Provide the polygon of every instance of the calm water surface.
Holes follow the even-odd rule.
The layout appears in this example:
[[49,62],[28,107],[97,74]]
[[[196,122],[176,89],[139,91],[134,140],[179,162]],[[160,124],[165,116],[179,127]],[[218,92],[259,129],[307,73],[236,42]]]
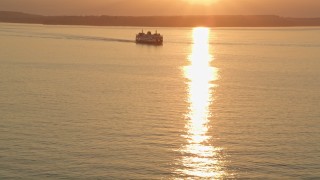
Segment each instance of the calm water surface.
[[44,26],[40,25],[8,24],[0,24],[0,179],[187,179],[320,179],[320,50],[320,28],[157,28],[165,37],[164,46],[151,46],[134,44],[133,38],[142,28],[123,27]]

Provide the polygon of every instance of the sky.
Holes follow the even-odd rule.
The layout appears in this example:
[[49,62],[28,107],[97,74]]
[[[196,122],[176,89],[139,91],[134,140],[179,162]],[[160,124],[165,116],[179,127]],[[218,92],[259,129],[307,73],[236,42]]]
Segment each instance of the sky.
[[0,0],[0,11],[15,11],[38,14],[45,15],[105,15],[128,16],[143,16],[166,15],[278,15],[288,17],[320,17],[320,0]]

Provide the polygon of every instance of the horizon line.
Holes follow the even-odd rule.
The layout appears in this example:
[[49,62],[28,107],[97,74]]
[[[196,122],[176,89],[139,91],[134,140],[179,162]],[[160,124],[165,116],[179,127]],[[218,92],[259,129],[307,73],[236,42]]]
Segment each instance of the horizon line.
[[46,15],[34,13],[32,13],[20,11],[0,10],[0,12],[17,13],[19,13],[27,15],[33,15],[47,17],[86,17],[90,16],[92,17],[96,16],[97,17],[101,16],[116,17],[196,17],[203,16],[201,17],[220,16],[273,16],[283,18],[289,18],[308,19],[313,19],[320,18],[320,16],[316,17],[317,16],[311,17],[303,17],[299,16],[295,17],[291,16],[285,16],[274,14],[221,14],[203,15],[199,15],[193,14],[187,15],[189,14],[181,15],[113,15],[101,14],[97,15],[91,14],[87,14],[69,15],[65,15],[67,14],[61,15]]

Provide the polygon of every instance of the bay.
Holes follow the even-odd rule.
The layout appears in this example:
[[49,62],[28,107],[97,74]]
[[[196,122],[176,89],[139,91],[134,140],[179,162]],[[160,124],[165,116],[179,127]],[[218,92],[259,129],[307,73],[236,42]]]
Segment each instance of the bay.
[[320,112],[320,52],[320,27],[265,28],[144,28],[144,30],[155,30],[164,35],[164,46],[141,45],[134,42],[134,37],[143,27],[48,26],[44,25],[11,24],[1,23],[0,31],[0,179],[7,179],[163,179],[258,179],[320,179],[320,128],[319,124]]

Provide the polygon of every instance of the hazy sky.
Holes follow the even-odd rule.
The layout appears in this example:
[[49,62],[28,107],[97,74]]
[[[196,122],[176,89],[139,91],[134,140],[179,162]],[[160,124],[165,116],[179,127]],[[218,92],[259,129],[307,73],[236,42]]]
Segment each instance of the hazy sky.
[[[253,14],[270,14],[294,17],[320,17],[320,0],[4,0],[0,0],[0,11],[20,11],[24,12],[48,15],[131,15],[180,15],[187,14],[200,15],[204,14],[221,15],[244,14],[242,15]],[[207,2],[212,1],[212,3]]]

